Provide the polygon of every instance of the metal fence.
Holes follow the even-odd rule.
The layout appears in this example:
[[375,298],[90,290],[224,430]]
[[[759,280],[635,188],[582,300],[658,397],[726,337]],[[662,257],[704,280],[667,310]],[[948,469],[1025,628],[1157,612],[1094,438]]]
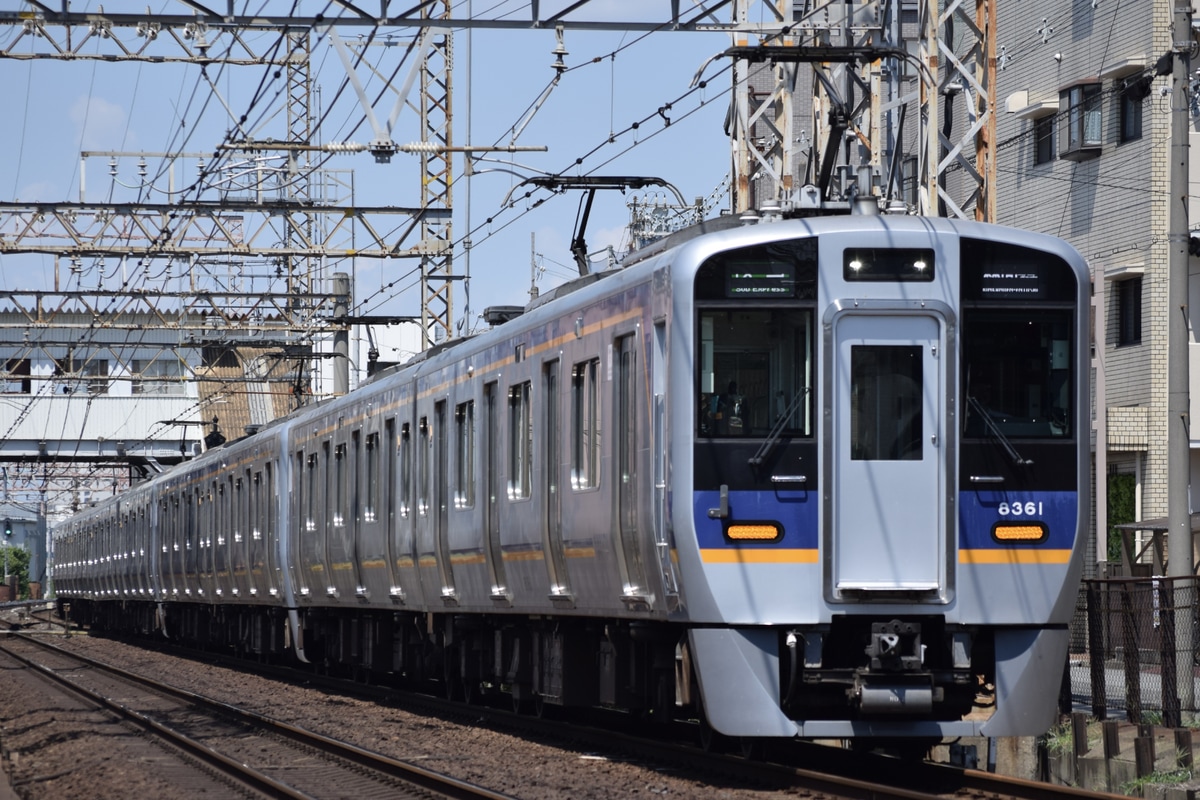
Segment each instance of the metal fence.
[[1178,728],[1182,711],[1197,711],[1197,656],[1197,632],[1200,621],[1197,600],[1198,577],[1163,578],[1127,578],[1083,581],[1072,624],[1068,667],[1063,682],[1063,710],[1084,707],[1098,720],[1122,716],[1135,723],[1156,723]]

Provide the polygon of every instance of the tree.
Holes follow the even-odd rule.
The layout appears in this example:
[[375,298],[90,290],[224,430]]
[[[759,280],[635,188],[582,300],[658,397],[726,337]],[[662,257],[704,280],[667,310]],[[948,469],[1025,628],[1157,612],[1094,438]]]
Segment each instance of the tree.
[[30,551],[23,547],[19,547],[3,544],[0,548],[6,567],[6,575],[16,575],[18,579],[17,599],[29,598],[29,588],[28,584],[29,576]]

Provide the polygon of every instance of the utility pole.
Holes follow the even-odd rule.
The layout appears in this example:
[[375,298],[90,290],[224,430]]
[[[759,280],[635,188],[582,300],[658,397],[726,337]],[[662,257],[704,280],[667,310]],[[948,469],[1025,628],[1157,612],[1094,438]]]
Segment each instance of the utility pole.
[[[1189,278],[1189,222],[1188,201],[1190,113],[1190,53],[1193,42],[1191,0],[1174,0],[1172,30],[1171,133],[1169,159],[1168,383],[1167,413],[1168,419],[1168,575],[1175,579],[1174,604],[1176,612],[1176,674],[1181,708],[1195,711],[1192,659],[1194,623],[1191,613],[1195,600],[1193,539],[1188,503],[1190,474],[1188,282]],[[1167,724],[1180,725],[1179,719]]]

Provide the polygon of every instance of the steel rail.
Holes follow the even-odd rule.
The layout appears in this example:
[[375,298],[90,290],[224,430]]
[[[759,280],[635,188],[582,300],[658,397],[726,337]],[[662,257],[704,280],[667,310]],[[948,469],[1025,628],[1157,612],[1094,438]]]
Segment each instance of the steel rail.
[[[75,660],[131,683],[239,722],[280,736],[326,754],[452,800],[513,800],[510,796],[499,793],[391,758],[249,711],[162,683],[40,640],[24,634],[21,639],[61,656]],[[193,756],[267,795],[308,800],[310,796],[136,711],[76,684],[67,678],[0,643],[0,650],[89,701],[98,704],[148,730]]]

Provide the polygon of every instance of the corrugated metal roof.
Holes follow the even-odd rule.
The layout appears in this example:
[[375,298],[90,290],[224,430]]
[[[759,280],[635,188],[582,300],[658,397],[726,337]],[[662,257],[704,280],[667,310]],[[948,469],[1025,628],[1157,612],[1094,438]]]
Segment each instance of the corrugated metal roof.
[[[229,440],[242,436],[248,425],[261,425],[287,413],[296,406],[289,378],[294,372],[295,364],[287,361],[275,350],[248,348],[235,348],[231,350],[238,362],[238,366],[209,366],[198,368],[195,373],[202,418],[205,424],[216,418],[221,433]],[[206,424],[204,432],[208,433],[213,429]]]

